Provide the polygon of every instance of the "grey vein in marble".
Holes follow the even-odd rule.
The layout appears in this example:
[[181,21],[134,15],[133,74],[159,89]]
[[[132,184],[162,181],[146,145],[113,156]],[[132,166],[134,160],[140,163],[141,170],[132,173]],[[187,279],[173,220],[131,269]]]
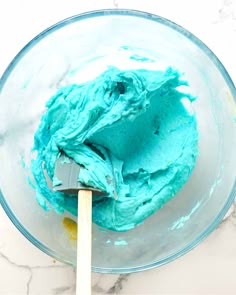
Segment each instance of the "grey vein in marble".
[[[1,251],[0,253],[0,258],[4,260],[12,266],[18,268],[26,270],[28,273],[29,271],[29,277],[27,282],[26,291],[27,289],[26,294],[29,295],[30,293],[30,286],[33,276],[33,270],[39,269],[43,269],[60,268],[68,268],[68,266],[66,265],[58,265],[40,266],[31,266],[31,267],[27,265],[22,264],[18,264],[13,261],[3,253]],[[54,294],[62,294],[62,292],[58,293],[58,292]],[[69,288],[71,288],[70,286]]]
[[223,0],[220,9],[218,11],[218,16],[216,20],[215,19],[215,23],[223,22],[228,20],[235,21],[236,21],[236,1],[234,0]]
[[119,0],[113,0],[113,4],[115,8],[119,8],[118,1]]
[[129,274],[123,274],[121,275],[120,275],[114,285],[115,286],[113,286],[108,290],[107,294],[117,294],[123,289],[123,285],[126,281],[127,282]]
[[225,19],[229,17],[231,18],[232,17],[233,19],[233,1],[231,0],[224,0],[222,4],[222,6],[219,10],[219,13],[220,19],[224,20]]
[[29,291],[30,283],[32,279],[33,273],[32,275],[32,270],[29,266],[25,265],[17,264],[9,259],[7,256],[0,252],[0,258],[4,259],[5,261],[15,267],[27,270],[29,273],[29,278],[27,282],[27,286],[26,287],[27,293],[26,293],[27,295],[30,294]]
[[74,294],[75,292],[75,286],[63,286],[61,287],[55,288],[52,290],[53,294],[58,295],[64,294],[68,294],[68,290],[69,292]]
[[99,278],[98,282],[92,287],[93,292],[94,292],[97,294],[119,294],[122,290],[125,283],[127,283],[128,279],[128,278],[130,274],[124,274],[118,275],[117,279],[114,281],[112,285],[107,288],[101,285],[104,280],[105,277],[110,276],[115,276],[113,275],[106,275],[105,274],[101,275],[102,280],[103,278],[102,283]]

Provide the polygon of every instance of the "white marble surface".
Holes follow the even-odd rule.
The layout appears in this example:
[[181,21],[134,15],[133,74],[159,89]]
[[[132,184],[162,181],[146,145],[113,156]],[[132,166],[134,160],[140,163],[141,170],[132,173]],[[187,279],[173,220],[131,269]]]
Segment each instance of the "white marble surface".
[[[36,34],[50,25],[68,16],[90,10],[102,8],[130,8],[152,12],[170,19],[183,26],[199,37],[216,53],[227,69],[236,84],[236,0],[200,0],[196,1],[182,0],[113,0],[47,0],[0,0],[0,75],[17,51]],[[113,275],[93,274],[93,294],[179,294],[184,295],[236,294],[236,206],[231,209],[223,223],[203,242],[196,248],[186,255],[163,267],[140,273],[127,275]],[[75,294],[75,272],[71,267],[58,262],[42,253],[20,234],[14,227],[0,207],[0,294],[18,295],[23,294],[41,295],[62,294]]]

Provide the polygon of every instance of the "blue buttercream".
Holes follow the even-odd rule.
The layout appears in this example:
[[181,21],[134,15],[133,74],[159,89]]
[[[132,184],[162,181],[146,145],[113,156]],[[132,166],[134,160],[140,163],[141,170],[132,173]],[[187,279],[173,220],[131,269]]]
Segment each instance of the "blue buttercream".
[[198,137],[197,124],[195,115],[189,113],[182,102],[183,97],[192,102],[193,96],[179,92],[176,88],[188,84],[180,78],[178,71],[169,68],[165,71],[151,71],[142,69],[130,71],[124,71],[111,67],[94,80],[78,85],[70,85],[62,88],[46,103],[47,109],[42,118],[34,139],[34,148],[37,152],[37,157],[32,162],[31,168],[36,184],[37,198],[41,206],[48,210],[48,204],[60,214],[65,210],[77,215],[77,205],[76,196],[53,191],[49,188],[45,176],[45,172],[54,183],[59,181],[54,174],[54,165],[61,151],[84,167],[83,171],[79,176],[79,181],[86,185],[92,186],[106,192],[106,196],[93,197],[93,220],[96,224],[115,231],[125,231],[131,229],[162,207],[167,202],[172,199],[188,179],[194,167],[198,151]]

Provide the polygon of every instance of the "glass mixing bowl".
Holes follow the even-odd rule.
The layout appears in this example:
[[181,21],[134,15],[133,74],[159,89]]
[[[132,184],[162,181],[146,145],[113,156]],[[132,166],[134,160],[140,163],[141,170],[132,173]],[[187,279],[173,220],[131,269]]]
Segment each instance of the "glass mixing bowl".
[[198,99],[192,104],[197,117],[199,133],[199,153],[196,166],[189,180],[180,192],[160,210],[154,214],[141,225],[127,232],[114,232],[102,229],[93,223],[93,246],[92,261],[93,271],[101,272],[122,273],[138,271],[161,265],[182,255],[198,244],[203,239],[218,225],[232,203],[236,192],[235,177],[235,166],[236,160],[235,87],[224,67],[213,53],[197,38],[181,27],[163,18],[143,12],[128,10],[101,10],[82,14],[65,20],[44,31],[27,44],[13,60],[0,80],[0,159],[1,166],[0,179],[0,197],[1,203],[9,217],[22,234],[41,250],[61,261],[75,265],[76,261],[76,244],[69,240],[67,234],[62,225],[62,218],[70,214],[59,215],[53,211],[45,212],[38,204],[35,198],[35,192],[26,179],[31,176],[29,168],[33,137],[45,108],[45,103],[56,91],[59,87],[72,83],[82,82],[95,77],[112,64],[122,69],[148,68],[163,69],[171,65],[184,73],[184,77],[189,83],[191,93]]

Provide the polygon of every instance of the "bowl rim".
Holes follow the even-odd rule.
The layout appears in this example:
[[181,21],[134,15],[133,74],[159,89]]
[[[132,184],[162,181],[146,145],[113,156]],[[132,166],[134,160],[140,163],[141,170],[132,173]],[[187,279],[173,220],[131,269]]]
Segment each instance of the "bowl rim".
[[[164,25],[174,30],[183,35],[204,52],[215,65],[221,74],[230,90],[230,91],[236,103],[236,89],[233,82],[224,66],[215,54],[199,39],[189,31],[174,22],[160,16],[150,13],[142,11],[130,9],[103,9],[99,10],[93,10],[72,16],[60,21],[46,29],[37,35],[22,48],[17,55],[13,58],[0,79],[0,94],[8,78],[23,56],[27,54],[27,52],[44,38],[63,27],[82,20],[96,17],[109,16],[130,16],[147,19]],[[232,204],[236,195],[236,180],[225,204],[211,224],[210,223],[201,234],[179,251],[163,259],[146,264],[133,267],[116,268],[96,267],[92,266],[92,270],[93,272],[118,274],[131,273],[150,269],[168,263],[185,254],[195,247],[213,231],[219,224]],[[61,257],[54,251],[36,239],[19,221],[11,210],[0,189],[0,202],[8,217],[19,231],[34,245],[42,251],[54,258],[64,263],[73,264],[64,257]]]

